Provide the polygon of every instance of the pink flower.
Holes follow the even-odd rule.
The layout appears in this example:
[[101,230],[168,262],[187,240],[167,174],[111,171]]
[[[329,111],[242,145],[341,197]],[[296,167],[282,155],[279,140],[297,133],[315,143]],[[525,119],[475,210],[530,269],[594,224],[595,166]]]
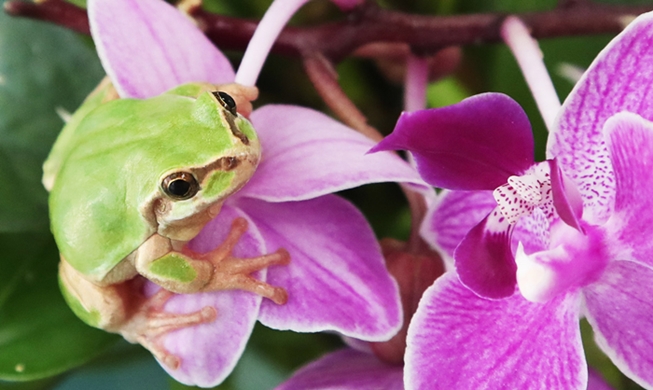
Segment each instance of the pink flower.
[[[306,108],[283,105],[269,105],[256,109],[250,116],[259,136],[262,147],[262,160],[250,183],[226,201],[220,213],[189,245],[196,251],[210,251],[223,241],[234,218],[241,217],[248,221],[250,227],[235,249],[235,255],[245,257],[257,256],[284,247],[291,255],[291,265],[273,267],[257,274],[256,278],[287,289],[289,297],[287,304],[278,305],[253,293],[241,291],[226,291],[174,296],[165,306],[166,311],[182,313],[194,312],[208,306],[216,307],[218,315],[214,322],[178,330],[165,335],[165,347],[181,359],[181,366],[175,370],[165,367],[172,376],[180,382],[202,386],[215,386],[227,377],[240,357],[257,319],[270,328],[303,332],[332,331],[369,341],[387,340],[401,327],[401,311],[396,283],[387,272],[375,237],[361,213],[347,201],[330,193],[368,183],[384,181],[422,182],[414,171],[398,157],[388,153],[364,156],[374,142],[323,114]],[[233,82],[235,75],[228,61],[185,16],[161,0],[89,0],[88,5],[92,32],[103,65],[122,97],[148,98],[185,82],[200,81],[222,84]]]
[[288,380],[278,386],[275,390],[325,390],[329,389],[350,390],[368,389],[383,390],[403,390],[403,366],[391,365],[381,362],[375,355],[350,348],[346,348],[326,355],[315,361],[301,368]]
[[375,149],[408,149],[414,153],[421,175],[433,185],[455,190],[443,196],[425,231],[455,261],[456,271],[437,280],[426,292],[409,327],[405,382],[408,389],[442,388],[585,389],[589,380],[577,321],[584,314],[593,327],[599,346],[626,375],[645,387],[653,387],[653,338],[649,329],[653,323],[653,244],[653,210],[649,194],[653,191],[653,176],[650,171],[653,147],[653,13],[640,16],[598,56],[563,105],[551,129],[546,162],[534,163],[530,125],[518,105],[503,94],[483,94],[444,109],[430,110],[402,116],[394,132]]

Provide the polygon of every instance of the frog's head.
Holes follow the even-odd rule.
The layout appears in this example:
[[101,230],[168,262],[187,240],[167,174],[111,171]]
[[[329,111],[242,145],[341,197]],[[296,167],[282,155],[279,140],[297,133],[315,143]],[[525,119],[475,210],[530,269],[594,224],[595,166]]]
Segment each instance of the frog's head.
[[254,173],[260,158],[260,144],[251,124],[247,119],[237,113],[235,101],[225,92],[207,92],[198,97],[192,110],[193,123],[199,128],[208,128],[205,134],[194,129],[193,133],[195,148],[206,155],[198,165],[182,166],[162,171],[158,183],[158,192],[153,205],[154,216],[158,227],[158,233],[175,241],[186,242],[195,237],[204,226],[219,213],[225,199],[244,186]]

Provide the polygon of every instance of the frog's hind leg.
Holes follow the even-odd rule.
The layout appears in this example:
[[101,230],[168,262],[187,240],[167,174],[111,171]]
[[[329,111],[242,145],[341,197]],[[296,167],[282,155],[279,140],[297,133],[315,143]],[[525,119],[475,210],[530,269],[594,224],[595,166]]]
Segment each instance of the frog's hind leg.
[[160,361],[173,370],[181,365],[180,359],[165,349],[163,336],[172,331],[214,321],[218,312],[212,307],[208,306],[198,311],[186,314],[178,314],[165,311],[165,304],[174,294],[162,288],[152,296],[147,297],[142,293],[143,279],[133,279],[125,282],[103,286],[95,284],[84,277],[62,258],[59,275],[60,287],[67,302],[77,316],[89,325],[114,333],[121,334],[127,341],[140,344],[149,350]]
[[178,314],[166,312],[164,308],[165,304],[174,294],[162,288],[157,293],[141,302],[134,313],[124,325],[120,328],[119,332],[127,341],[140,344],[149,350],[160,361],[172,369],[177,369],[181,363],[180,359],[165,349],[162,336],[172,331],[214,321],[217,315],[217,310],[209,305],[198,311],[186,314]]
[[127,290],[123,283],[103,286],[91,282],[75,269],[62,257],[59,267],[59,285],[65,300],[76,315],[87,324],[94,327],[110,331],[125,322],[129,314],[130,303]]

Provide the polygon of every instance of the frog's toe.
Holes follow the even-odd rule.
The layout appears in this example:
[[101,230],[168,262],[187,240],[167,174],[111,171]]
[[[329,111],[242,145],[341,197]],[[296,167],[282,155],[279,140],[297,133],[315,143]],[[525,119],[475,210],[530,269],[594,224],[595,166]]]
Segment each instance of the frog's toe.
[[217,317],[217,310],[209,305],[193,313],[179,314],[164,311],[164,305],[173,294],[163,288],[159,292],[143,302],[130,319],[123,327],[120,332],[127,341],[140,344],[147,349],[161,362],[173,370],[178,368],[181,364],[180,358],[171,353],[165,348],[163,336],[170,332],[181,329],[214,321]]
[[289,298],[287,292],[283,287],[273,286],[250,275],[257,271],[262,270],[271,266],[284,266],[289,264],[291,259],[289,253],[283,248],[275,252],[252,258],[240,258],[230,257],[217,262],[212,280],[205,288],[206,291],[228,290],[233,289],[248,291],[258,294],[273,301],[278,304],[285,304]]

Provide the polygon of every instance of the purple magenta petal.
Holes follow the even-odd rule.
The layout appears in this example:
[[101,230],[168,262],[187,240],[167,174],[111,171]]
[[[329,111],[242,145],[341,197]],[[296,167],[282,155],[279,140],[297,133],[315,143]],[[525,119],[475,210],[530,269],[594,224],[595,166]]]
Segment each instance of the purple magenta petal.
[[530,303],[517,294],[503,300],[487,300],[479,297],[461,284],[455,274],[449,272],[439,279],[425,293],[409,327],[405,363],[405,385],[407,389],[581,389],[585,390],[587,381],[587,368],[582,348],[578,323],[579,293],[571,293],[542,304]]
[[418,170],[423,178],[429,183],[437,187],[458,190],[493,190],[497,187],[506,183],[509,176],[521,174],[534,164],[534,145],[530,124],[524,111],[517,103],[506,95],[495,93],[487,93],[471,97],[451,106],[402,114],[393,132],[376,146],[373,151],[404,149],[413,152]]
[[652,269],[630,261],[615,261],[608,265],[602,278],[597,282],[583,289],[587,310],[587,318],[594,330],[597,343],[621,371],[646,389],[653,387],[653,334],[650,329],[653,322],[653,286],[651,282],[653,275]]
[[574,184],[568,179],[565,176],[557,165],[557,160],[548,160],[550,167],[550,171],[551,187],[554,206],[560,218],[567,224],[582,232],[580,221],[582,215],[583,205],[581,196]]
[[369,183],[382,182],[409,182],[426,186],[414,169],[393,153],[365,155],[374,144],[370,139],[317,111],[296,106],[276,105],[268,105],[254,111],[250,117],[260,137],[262,148],[262,161],[252,179],[241,191],[241,195],[274,202],[311,199],[319,196]]
[[591,368],[589,370],[588,383],[587,390],[614,390],[605,380],[599,372]]
[[311,363],[297,371],[290,379],[279,386],[274,390],[304,390],[308,389],[315,390],[358,390],[363,389],[386,390],[403,390],[403,367],[387,365],[378,360],[374,355],[361,352],[351,349],[344,349],[327,355]]
[[516,265],[511,249],[511,236],[514,225],[509,224],[499,211],[498,206],[482,221],[469,231],[454,252],[455,267],[462,283],[480,296],[493,299],[498,299],[510,296],[514,293],[516,282]]
[[88,11],[92,35],[104,68],[113,82],[121,97],[145,98],[155,96],[181,84],[188,82],[208,82],[216,84],[228,83],[234,80],[234,72],[228,60],[184,14],[162,0],[88,0]]
[[289,298],[285,306],[263,301],[259,320],[266,326],[277,329],[309,332],[332,330],[345,335],[369,341],[386,341],[398,331],[402,322],[402,312],[397,284],[388,273],[377,241],[367,222],[357,209],[346,201],[333,194],[302,202],[270,203],[252,199],[238,199],[238,207],[250,216],[264,237],[269,251],[282,247],[290,252],[291,262],[288,266],[271,268],[268,272],[267,283],[288,289]]
[[435,203],[428,211],[421,228],[421,234],[424,239],[443,255],[453,261],[453,254],[455,249],[471,229],[484,219],[497,205],[491,191],[451,191],[445,190],[440,193]]
[[609,119],[605,125],[606,142],[614,167],[616,186],[616,194],[614,214],[605,227],[611,235],[619,239],[614,243],[619,245],[612,249],[618,253],[619,259],[637,261],[649,266],[653,266],[653,213],[653,200],[650,195],[653,191],[653,176],[651,172],[651,161],[653,161],[653,123],[631,113],[620,113]]
[[558,162],[563,171],[576,183],[583,197],[586,209],[584,220],[595,224],[603,222],[610,216],[614,199],[614,181],[612,168],[603,139],[602,129],[606,120],[617,112],[626,111],[636,113],[649,120],[653,120],[653,14],[647,13],[636,19],[600,53],[564,103],[556,128],[550,135],[547,150],[547,158],[558,158]]
[[[219,384],[230,374],[243,352],[259,313],[261,297],[253,293],[241,291],[221,291],[217,292],[175,295],[166,306],[167,310],[178,313],[186,313],[200,310],[207,305],[217,308],[217,318],[214,322],[176,331],[166,336],[165,345],[170,352],[181,358],[182,362],[180,368],[174,371],[162,366],[166,371],[178,381],[190,385],[209,387]],[[191,243],[192,249],[202,252],[209,251],[223,242],[235,217],[248,217],[225,205],[217,218],[211,221]],[[244,257],[259,256],[264,250],[264,244],[255,226],[251,223],[248,231],[234,249],[234,255]],[[257,278],[264,278],[265,274],[259,274]]]

